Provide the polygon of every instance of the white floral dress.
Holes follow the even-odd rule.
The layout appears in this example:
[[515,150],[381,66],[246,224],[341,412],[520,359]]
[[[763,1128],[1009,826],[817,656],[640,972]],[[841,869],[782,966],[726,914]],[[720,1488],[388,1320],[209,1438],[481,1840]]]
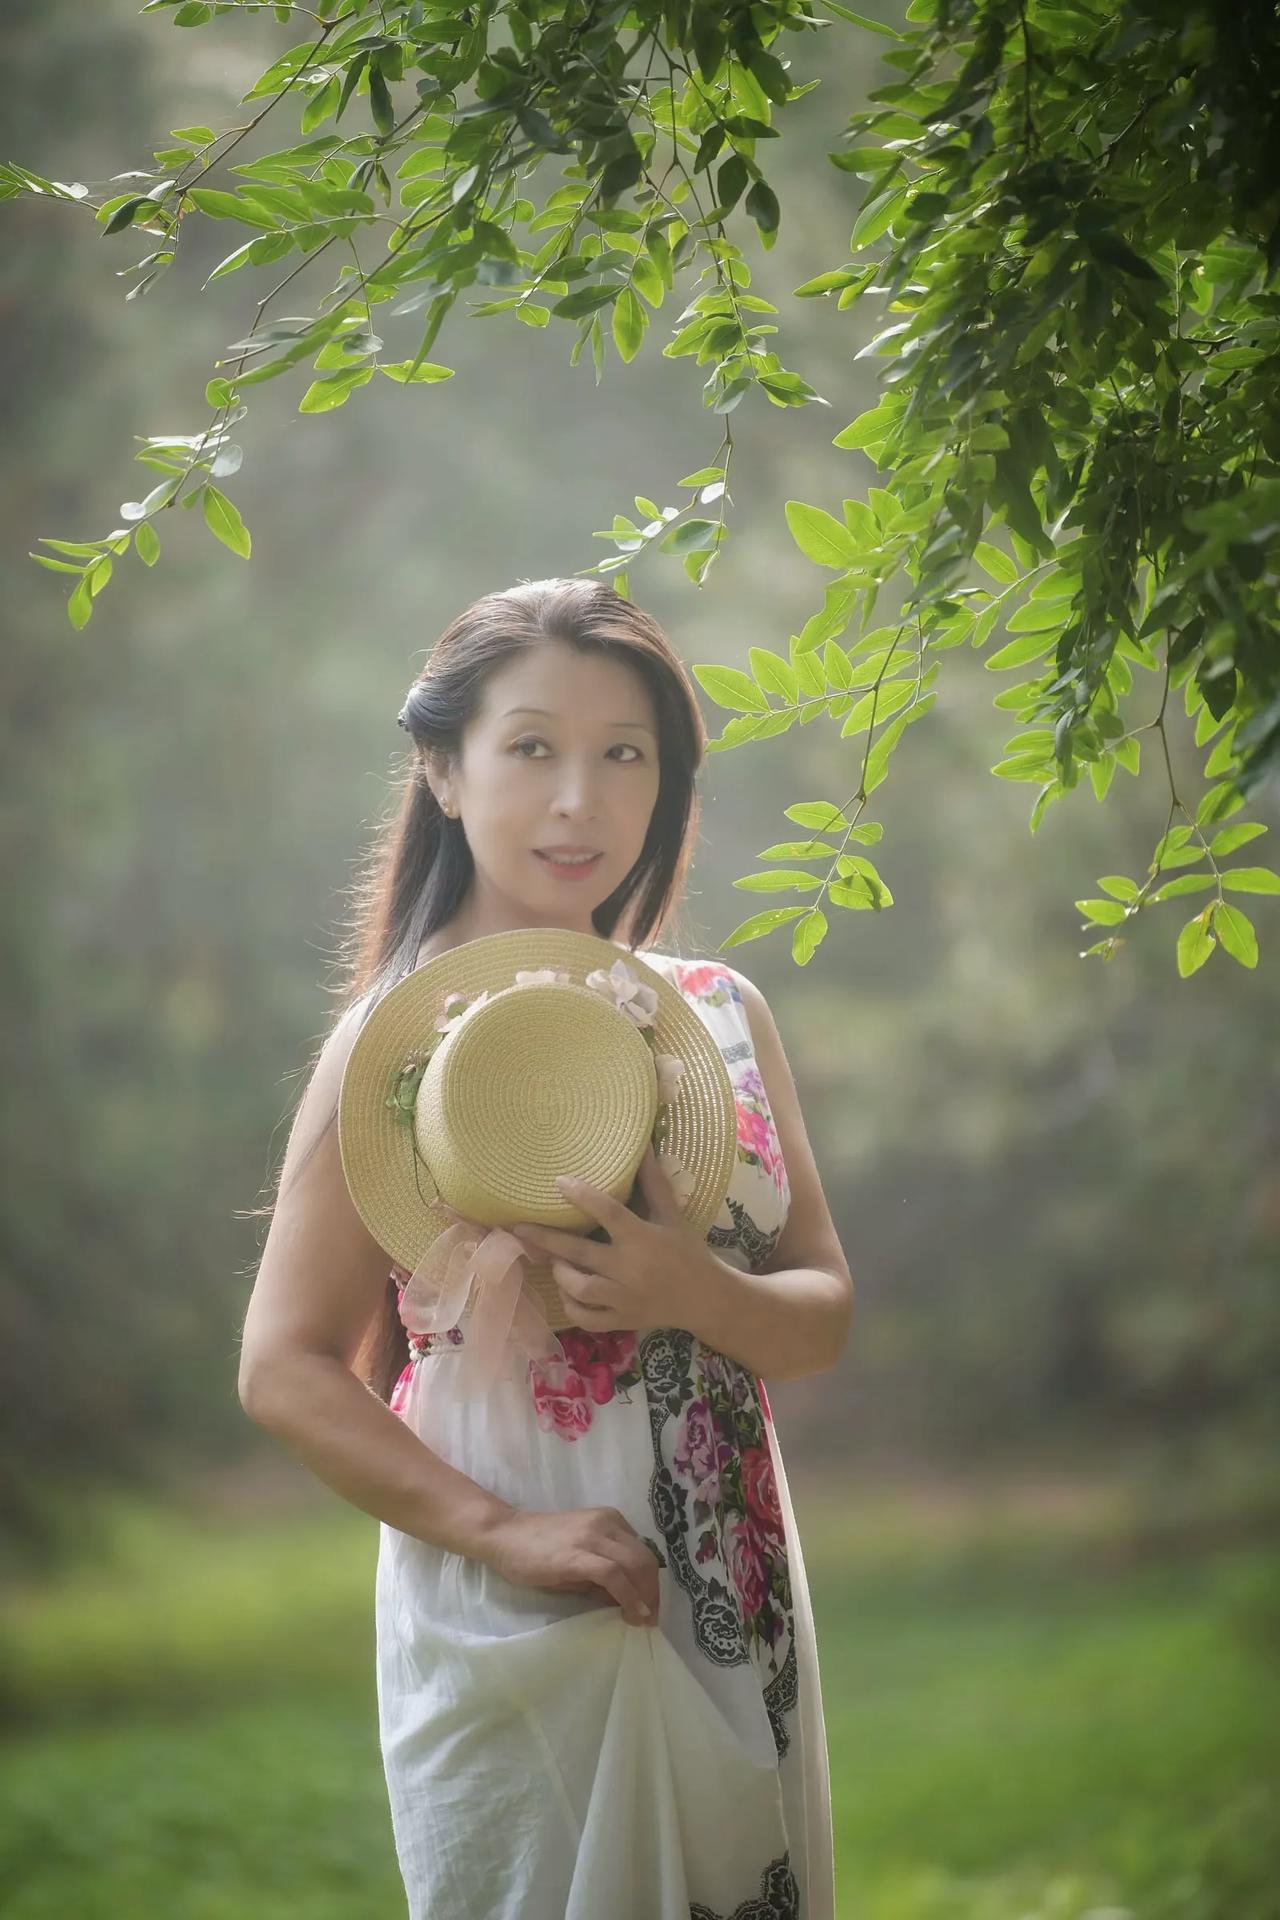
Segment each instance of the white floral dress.
[[[835,1920],[829,1772],[815,1636],[800,1542],[765,1386],[755,1374],[680,1328],[622,1331],[556,1330],[568,1361],[542,1364],[517,1353],[482,1400],[432,1391],[466,1339],[463,1324],[410,1339],[410,1356],[390,1405],[434,1452],[512,1504],[544,1510],[603,1504],[619,1509],[660,1558],[658,1620],[650,1627],[629,1626],[612,1599],[513,1585],[481,1563],[381,1524],[376,1586],[376,1665],[380,1736],[396,1848],[412,1920]],[[715,1034],[735,1087],[739,1148],[729,1193],[706,1238],[722,1258],[746,1271],[766,1266],[787,1215],[790,1188],[739,989],[723,967],[640,950],[639,957],[674,981]]]

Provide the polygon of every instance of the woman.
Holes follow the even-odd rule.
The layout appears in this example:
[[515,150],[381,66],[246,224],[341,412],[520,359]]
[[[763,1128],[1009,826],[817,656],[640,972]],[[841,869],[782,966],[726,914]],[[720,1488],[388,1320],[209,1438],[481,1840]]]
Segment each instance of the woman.
[[[762,994],[734,968],[657,953],[649,944],[669,927],[695,843],[704,730],[690,680],[658,624],[606,584],[572,577],[528,583],[483,596],[448,626],[399,715],[416,746],[399,816],[361,891],[351,988],[298,1107],[243,1336],[239,1393],[246,1410],[339,1493],[381,1521],[376,1603],[379,1722],[397,1853],[413,1920],[834,1920],[828,1761],[804,1562],[761,1372],[794,1379],[834,1365],[848,1333],[852,1290],[775,1025]],[[466,1324],[407,1343],[397,1304],[406,1278],[364,1227],[345,1187],[334,1120],[343,1069],[362,1016],[382,991],[433,955],[486,934],[541,925],[593,933],[668,975],[713,1030],[735,1083],[739,1156],[727,1199],[707,1238],[723,1281],[696,1332],[620,1315],[585,1235],[538,1229],[574,1325],[559,1331],[566,1361],[528,1363],[502,1413],[519,1466],[497,1471],[493,1408],[432,1391]]]

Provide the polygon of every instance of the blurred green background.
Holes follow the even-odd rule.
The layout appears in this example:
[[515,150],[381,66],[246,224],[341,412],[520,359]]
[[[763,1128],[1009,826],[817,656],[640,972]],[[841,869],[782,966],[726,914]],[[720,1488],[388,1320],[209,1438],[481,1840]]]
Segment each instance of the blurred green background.
[[[323,1489],[243,1416],[236,1394],[237,1339],[263,1231],[254,1220],[332,991],[345,888],[405,763],[395,712],[439,630],[474,595],[520,578],[580,570],[610,551],[591,531],[715,456],[722,422],[701,408],[700,371],[657,351],[676,305],[633,367],[568,368],[569,330],[453,316],[433,351],[458,377],[424,389],[376,383],[331,417],[296,413],[305,379],[254,388],[232,492],[255,536],[247,566],[191,516],[163,516],[159,567],[120,566],[82,634],[65,620],[62,581],[25,557],[40,536],[99,537],[149,484],[133,436],[202,427],[204,382],[265,288],[234,275],[199,293],[229,234],[195,222],[177,269],[132,303],[117,272],[145,250],[144,236],[105,238],[84,209],[22,197],[0,207],[3,449],[5,982],[8,988],[0,1488],[0,1910],[17,1920],[79,1915],[335,1920],[403,1911],[378,1760],[372,1666],[375,1523]],[[733,951],[774,1005],[857,1290],[854,1333],[835,1373],[770,1387],[809,1557],[831,1746],[840,1920],[1273,1920],[1280,1915],[1280,1563],[1276,1458],[1280,1340],[1280,984],[1265,906],[1256,974],[1221,956],[1184,982],[1173,957],[1179,905],[1148,915],[1115,963],[1083,962],[1078,899],[1106,872],[1143,873],[1167,807],[1154,763],[1097,804],[1087,783],[1027,834],[1028,792],[989,776],[1009,730],[980,657],[954,654],[929,723],[911,731],[873,803],[892,911],[842,917],[803,974],[779,937]],[[736,411],[730,539],[700,592],[672,559],[632,569],[631,594],[665,622],[686,662],[742,662],[751,643],[780,649],[821,601],[823,582],[785,531],[787,498],[835,507],[875,474],[830,439],[875,396],[876,360],[852,361],[884,317],[872,299],[844,316],[789,289],[842,258],[861,187],[826,161],[845,118],[885,76],[882,38],[843,26],[790,49],[797,72],[824,83],[789,110],[772,168],[784,224],[771,254],[742,234],[756,289],[783,305],[778,350],[832,405]],[[240,96],[296,30],[232,14],[190,33],[118,1],[12,0],[0,22],[8,157],[102,195],[181,124],[237,125]],[[705,956],[752,907],[731,882],[789,830],[782,808],[856,785],[848,744],[817,727],[707,760],[703,834],[678,946]],[[1187,726],[1175,767],[1189,803],[1205,786]],[[1275,792],[1249,811],[1275,827]]]

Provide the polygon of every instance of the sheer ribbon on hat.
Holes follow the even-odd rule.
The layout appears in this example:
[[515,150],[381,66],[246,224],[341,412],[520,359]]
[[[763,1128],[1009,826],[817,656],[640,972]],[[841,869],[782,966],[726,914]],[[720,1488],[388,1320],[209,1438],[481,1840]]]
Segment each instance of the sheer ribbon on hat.
[[458,1324],[470,1303],[465,1345],[450,1374],[458,1398],[480,1399],[503,1370],[512,1347],[538,1362],[567,1358],[537,1298],[523,1287],[528,1253],[517,1237],[500,1227],[485,1227],[460,1217],[431,1242],[400,1295],[399,1313],[408,1334],[442,1333]]

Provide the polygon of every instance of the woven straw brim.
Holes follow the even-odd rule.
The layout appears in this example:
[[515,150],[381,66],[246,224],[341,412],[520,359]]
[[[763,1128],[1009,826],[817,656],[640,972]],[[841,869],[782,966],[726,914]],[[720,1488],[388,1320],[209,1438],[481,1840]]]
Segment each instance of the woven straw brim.
[[[517,929],[465,943],[424,963],[388,992],[370,1012],[352,1047],[338,1103],[341,1160],[354,1204],[373,1237],[410,1273],[450,1220],[430,1204],[437,1194],[427,1169],[414,1152],[414,1131],[384,1102],[406,1058],[421,1057],[440,1040],[435,1028],[450,995],[501,994],[513,985],[516,970],[565,969],[575,983],[621,959],[636,978],[656,992],[655,1050],[680,1056],[685,1065],[675,1101],[666,1111],[664,1149],[676,1157],[690,1185],[684,1217],[704,1236],[727,1194],[736,1157],[736,1110],[732,1085],[719,1045],[702,1018],[674,984],[635,954],[600,938],[560,929]],[[536,1218],[585,1234],[596,1223],[570,1202],[552,1197],[536,1210],[519,1196],[545,1192],[555,1172],[573,1172],[602,1186],[591,1171],[618,1165],[607,1140],[591,1145],[590,1085],[593,1071],[587,1058],[579,1096],[583,1110],[569,1133],[583,1142],[582,1163],[548,1168],[540,1144],[547,1130],[528,1103],[529,1076],[522,1073],[511,1081],[496,1071],[469,1073],[450,1094],[450,1116],[465,1112],[464,1128],[487,1141],[478,1163],[515,1202],[507,1220]],[[539,1301],[553,1329],[577,1324],[562,1302],[549,1262],[527,1257],[525,1288]],[[611,1124],[634,1141],[635,1127],[629,1106],[613,1107]],[[551,1065],[564,1068],[563,1025],[551,1022],[561,1057]],[[464,1060],[465,1026],[456,1033],[450,1048]],[[549,1093],[545,1087],[538,1094],[545,1123]],[[510,999],[539,991],[523,986]],[[634,1086],[614,1098],[635,1098]],[[496,1169],[493,1142],[502,1142]]]

